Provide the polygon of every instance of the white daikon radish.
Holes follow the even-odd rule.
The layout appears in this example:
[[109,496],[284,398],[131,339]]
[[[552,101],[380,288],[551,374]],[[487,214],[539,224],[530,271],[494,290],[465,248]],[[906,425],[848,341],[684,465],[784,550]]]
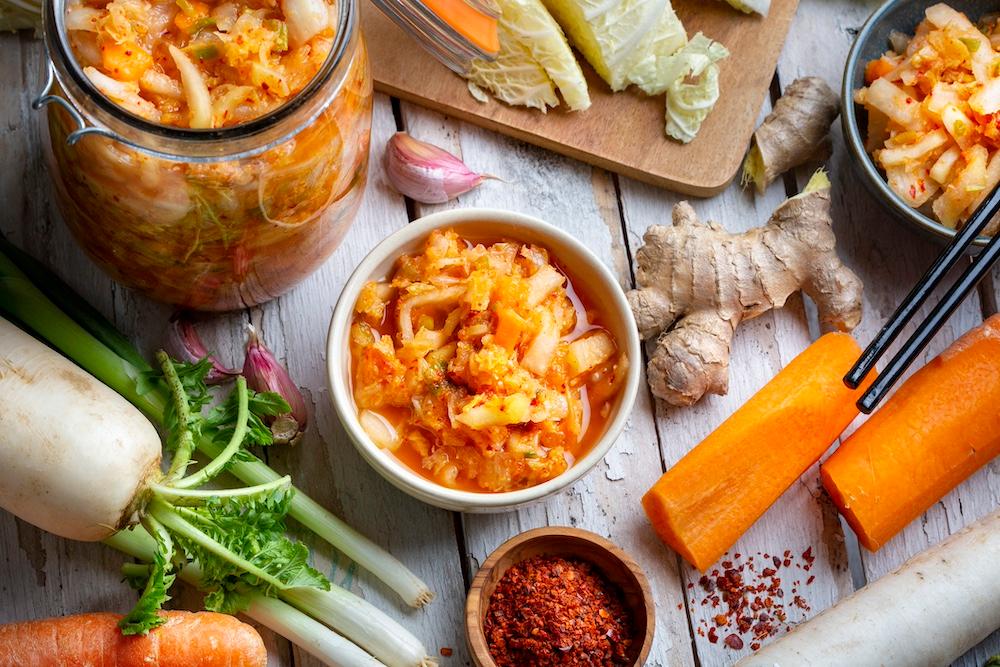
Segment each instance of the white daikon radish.
[[881,666],[936,667],[949,664],[980,642],[1000,626],[1000,515],[998,511],[911,559],[896,571],[874,582],[755,654],[740,661],[736,667],[877,667]]
[[0,506],[26,521],[52,533],[75,540],[88,541],[103,540],[130,523],[148,481],[160,475],[161,442],[155,427],[123,397],[53,350],[0,317]]

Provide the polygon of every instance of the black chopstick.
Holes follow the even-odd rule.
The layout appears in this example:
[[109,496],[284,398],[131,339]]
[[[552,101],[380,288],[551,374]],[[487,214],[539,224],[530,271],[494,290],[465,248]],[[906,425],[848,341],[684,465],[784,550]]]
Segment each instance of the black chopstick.
[[[896,310],[845,377],[843,382],[852,388],[857,388],[930,295],[962,258],[968,248],[1000,210],[1000,186],[996,186]],[[995,243],[1000,235],[996,235],[973,261],[957,282],[934,309],[928,319],[920,325],[885,369],[858,402],[859,409],[867,414],[871,412],[957,307],[989,271],[1000,254],[1000,244]]]

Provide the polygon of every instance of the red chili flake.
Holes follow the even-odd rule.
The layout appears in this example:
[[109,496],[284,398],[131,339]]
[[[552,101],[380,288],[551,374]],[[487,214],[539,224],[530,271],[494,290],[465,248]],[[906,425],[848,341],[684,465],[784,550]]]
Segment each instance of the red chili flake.
[[589,562],[552,556],[537,556],[515,564],[506,571],[491,596],[483,626],[491,656],[499,667],[515,667],[528,664],[543,667],[558,665],[627,665],[632,633],[632,621],[624,604],[622,594]]
[[779,557],[775,556],[772,559],[773,565],[774,563],[775,568],[780,568],[782,563],[782,561]]
[[724,643],[731,648],[735,650],[741,650],[744,646],[744,642],[738,635],[734,634],[730,634],[725,638]]
[[737,553],[734,554],[734,558],[738,560],[741,559],[741,554],[737,552]]
[[733,564],[732,562],[727,560],[728,561],[723,561],[722,564],[723,568],[729,570],[733,568]]
[[750,644],[750,648],[754,651],[756,651],[760,649],[761,645],[759,642],[754,642]]
[[439,651],[442,656],[445,657],[451,657],[453,654],[453,649],[449,647],[442,647]]
[[815,558],[812,552],[812,548],[811,546],[806,549],[806,551],[802,553],[802,559],[806,561],[806,562],[810,564],[814,562]]
[[714,644],[718,642],[718,636],[715,627],[710,627],[708,634],[708,639],[710,643]]
[[807,578],[806,585],[810,585],[815,580],[815,576],[811,575],[808,579]]
[[727,616],[723,614],[719,614],[714,617],[714,622],[719,626],[725,626],[728,622]]
[[911,104],[915,101],[910,97],[907,97],[905,101],[906,104]]
[[801,609],[808,611],[812,609],[805,600],[800,596],[796,595],[793,600],[794,604]]
[[767,577],[772,577],[776,574],[776,570],[772,568],[765,568],[761,573],[762,576]]

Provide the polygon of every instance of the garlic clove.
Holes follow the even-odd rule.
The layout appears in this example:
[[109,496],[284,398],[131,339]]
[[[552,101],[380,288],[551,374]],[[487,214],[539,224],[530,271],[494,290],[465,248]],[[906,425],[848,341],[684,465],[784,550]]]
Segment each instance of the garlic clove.
[[383,163],[388,180],[398,192],[418,202],[427,204],[444,203],[479,186],[483,181],[495,177],[473,172],[459,158],[436,146],[416,139],[404,132],[397,132],[391,137],[386,146]]
[[228,367],[221,363],[214,355],[209,353],[201,339],[193,322],[182,312],[177,312],[171,318],[165,335],[164,348],[171,357],[187,363],[195,363],[207,357],[213,366],[206,377],[206,383],[211,384],[218,384],[223,383],[239,375],[240,371]]
[[246,347],[246,355],[242,372],[250,388],[257,392],[274,392],[281,396],[290,406],[290,414],[278,416],[269,423],[275,442],[281,444],[297,444],[306,429],[308,422],[308,414],[304,399],[298,386],[294,383],[285,367],[281,365],[260,339],[254,326],[248,324],[249,336]]

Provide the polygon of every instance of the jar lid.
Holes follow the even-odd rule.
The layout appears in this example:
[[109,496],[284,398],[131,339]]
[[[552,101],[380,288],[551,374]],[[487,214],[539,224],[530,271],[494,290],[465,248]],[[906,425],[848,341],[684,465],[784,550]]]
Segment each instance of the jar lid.
[[499,51],[498,20],[500,13],[498,6],[491,0],[372,0],[377,7],[437,59],[454,71],[461,74],[466,72],[472,60],[477,59],[493,60]]

